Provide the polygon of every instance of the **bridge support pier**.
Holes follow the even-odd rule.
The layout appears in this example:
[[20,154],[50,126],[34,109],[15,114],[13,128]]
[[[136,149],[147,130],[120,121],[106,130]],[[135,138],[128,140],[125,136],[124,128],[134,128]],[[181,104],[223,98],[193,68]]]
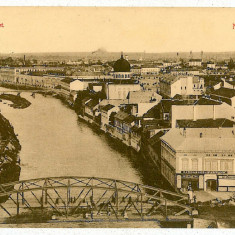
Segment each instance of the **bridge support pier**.
[[20,211],[19,202],[19,193],[17,193],[17,216],[18,216]]

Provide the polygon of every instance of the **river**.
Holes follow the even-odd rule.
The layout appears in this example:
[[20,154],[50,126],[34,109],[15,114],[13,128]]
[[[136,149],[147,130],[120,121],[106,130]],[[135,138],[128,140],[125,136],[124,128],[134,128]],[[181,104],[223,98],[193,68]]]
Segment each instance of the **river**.
[[[0,103],[1,112],[10,122],[13,126],[20,142],[22,149],[20,153],[21,165],[20,181],[21,180],[45,177],[64,176],[92,176],[116,179],[130,181],[138,183],[142,183],[140,173],[133,166],[127,155],[114,149],[103,133],[96,132],[89,127],[86,123],[79,121],[75,112],[62,104],[60,100],[54,98],[49,96],[45,97],[37,93],[34,99],[29,92],[24,92],[20,95],[30,101],[31,105],[25,109],[13,109],[4,101]],[[2,91],[8,89],[1,88]]]

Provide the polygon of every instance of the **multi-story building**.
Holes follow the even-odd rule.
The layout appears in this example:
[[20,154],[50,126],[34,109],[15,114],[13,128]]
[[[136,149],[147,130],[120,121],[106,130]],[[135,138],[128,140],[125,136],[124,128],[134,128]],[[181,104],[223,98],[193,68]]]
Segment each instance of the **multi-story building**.
[[110,117],[112,113],[117,113],[119,111],[119,107],[117,106],[115,106],[111,104],[108,104],[100,108],[101,112],[101,129],[105,131],[106,132],[108,127],[110,124]]
[[189,62],[189,66],[192,67],[197,66],[201,67],[202,65],[202,60],[200,59],[190,59]]
[[161,69],[158,67],[142,67],[141,70],[141,75],[148,74],[159,74],[159,73]]
[[187,190],[188,185],[191,185],[193,190],[205,190],[228,191],[235,191],[235,130],[233,126],[232,128],[196,128],[182,129],[174,128],[167,132],[161,139],[161,173],[175,189]]
[[150,91],[158,92],[160,91],[159,78],[157,75],[151,74],[144,74],[146,75],[142,75],[138,78],[139,80],[140,86],[141,86],[143,90]]
[[141,89],[140,84],[132,83],[123,83],[119,82],[121,83],[110,83],[106,84],[105,89],[107,99],[127,99],[127,97],[130,91],[139,91]]
[[172,97],[173,97],[178,94],[179,95],[185,96],[194,95],[202,95],[205,90],[204,83],[204,79],[199,77],[191,76],[180,76],[166,75],[160,78],[160,92],[163,96]]
[[0,68],[0,81],[6,83],[15,83],[16,81],[16,75],[19,71],[20,70],[16,68],[4,67],[2,68]]

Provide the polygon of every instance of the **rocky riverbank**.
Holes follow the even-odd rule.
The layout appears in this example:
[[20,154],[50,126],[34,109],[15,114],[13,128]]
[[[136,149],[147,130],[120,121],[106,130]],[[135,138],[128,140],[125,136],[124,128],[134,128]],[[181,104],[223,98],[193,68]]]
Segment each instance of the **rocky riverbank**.
[[[21,149],[21,146],[14,131],[13,127],[7,119],[1,114],[0,115],[0,149],[0,184],[2,184],[19,180],[20,173],[19,158],[19,153]],[[8,198],[0,198],[0,202],[4,201]]]

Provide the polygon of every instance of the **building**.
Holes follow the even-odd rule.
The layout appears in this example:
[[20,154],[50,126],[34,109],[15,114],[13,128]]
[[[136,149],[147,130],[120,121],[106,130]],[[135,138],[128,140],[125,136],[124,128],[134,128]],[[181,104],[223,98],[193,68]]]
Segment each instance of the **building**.
[[196,128],[182,129],[174,128],[167,132],[161,139],[161,173],[173,187],[183,191],[187,189],[188,185],[190,184],[193,190],[203,190],[226,191],[235,191],[235,129],[234,128]]
[[200,59],[190,59],[189,62],[189,66],[191,67],[195,67],[193,66],[197,67],[197,66],[201,67],[202,65],[202,60]]
[[216,68],[216,64],[213,62],[208,62],[207,64],[207,68],[210,69],[215,69]]
[[127,83],[107,83],[105,87],[105,91],[107,99],[127,99],[127,97],[130,91],[139,91],[141,89],[140,85],[133,82]]
[[170,73],[175,76],[198,76],[200,75],[200,71],[197,69],[190,69],[186,68],[184,69],[180,68],[182,69],[174,69],[170,70]]
[[142,74],[139,78],[138,76],[139,83],[143,90],[149,91],[153,91],[158,92],[160,91],[160,87],[159,78],[157,75],[151,74],[147,74],[143,75]]
[[224,79],[222,78],[223,83],[223,87],[225,88],[234,89],[235,91],[235,82],[234,78]]
[[113,78],[118,79],[130,79],[131,77],[130,64],[125,58],[124,60],[123,53],[121,53],[121,58],[116,61],[113,66]]
[[0,81],[6,83],[15,83],[16,81],[16,75],[19,71],[18,69],[14,68],[6,67],[2,67],[4,68],[0,68]]
[[193,95],[202,95],[205,90],[204,83],[204,79],[202,78],[197,77],[193,76],[180,76],[166,75],[160,78],[160,93],[164,96],[169,97],[173,97],[176,95],[188,96]]
[[70,85],[70,92],[73,91],[79,91],[86,90],[88,87],[88,82],[85,81],[75,80],[71,82]]
[[214,120],[219,119],[227,119],[233,121],[235,121],[235,112],[234,108],[227,104],[208,99],[203,98],[193,105],[183,105],[179,104],[175,105],[172,105],[171,114],[172,115],[171,120],[172,124],[171,125],[174,129],[177,125],[177,120],[191,120],[195,121],[205,119],[210,119]]
[[235,107],[235,90],[233,89],[231,89],[222,87],[216,90],[212,93],[210,95],[211,99],[212,99],[224,102],[232,106],[233,107]]
[[135,117],[121,110],[116,114],[114,116],[114,121],[115,133],[115,137],[116,137],[122,141],[122,142],[128,146],[131,146],[131,129],[135,124]]
[[158,67],[142,67],[141,70],[141,75],[148,74],[159,74],[159,73],[161,69]]
[[111,122],[110,117],[112,113],[117,113],[119,111],[119,107],[115,106],[111,104],[108,104],[100,108],[101,112],[101,129],[105,131],[106,132],[108,128],[109,125],[113,123],[109,123]]

